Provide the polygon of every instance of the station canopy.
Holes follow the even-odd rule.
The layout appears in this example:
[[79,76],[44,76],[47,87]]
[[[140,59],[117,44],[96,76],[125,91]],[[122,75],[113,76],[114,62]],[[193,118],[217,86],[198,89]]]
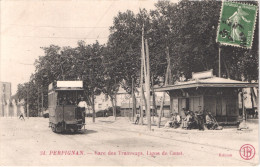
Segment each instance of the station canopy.
[[189,88],[208,87],[230,88],[243,88],[258,87],[258,83],[252,83],[241,81],[223,78],[213,76],[212,74],[213,74],[211,70],[206,72],[194,73],[192,74],[193,76],[191,80],[182,82],[177,82],[176,84],[172,85],[168,85],[161,87],[159,87],[155,88],[156,93],[157,92],[173,90]]

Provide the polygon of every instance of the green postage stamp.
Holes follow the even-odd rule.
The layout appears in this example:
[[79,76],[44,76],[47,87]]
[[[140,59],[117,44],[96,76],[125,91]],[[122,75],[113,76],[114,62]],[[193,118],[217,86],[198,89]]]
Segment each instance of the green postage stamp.
[[218,28],[217,37],[216,41],[224,45],[238,46],[239,47],[251,48],[254,36],[255,25],[258,6],[243,3],[239,3],[233,2],[223,1],[222,4],[219,26]]

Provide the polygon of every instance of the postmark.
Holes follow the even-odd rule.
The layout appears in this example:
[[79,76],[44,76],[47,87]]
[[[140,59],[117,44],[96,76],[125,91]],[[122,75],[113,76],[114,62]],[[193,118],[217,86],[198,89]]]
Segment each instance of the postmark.
[[255,155],[255,149],[252,145],[248,144],[246,144],[241,147],[239,152],[240,152],[241,159],[242,157],[244,160],[248,160],[252,159]]
[[258,6],[242,3],[224,1],[222,4],[222,8],[221,11],[219,24],[218,28],[217,37],[216,41],[223,45],[227,45],[241,47],[250,49],[252,46],[254,35],[254,33]]

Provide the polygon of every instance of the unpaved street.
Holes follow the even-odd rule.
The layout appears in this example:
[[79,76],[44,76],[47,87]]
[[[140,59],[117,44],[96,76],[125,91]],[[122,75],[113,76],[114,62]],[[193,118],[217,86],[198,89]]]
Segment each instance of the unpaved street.
[[[104,165],[192,165],[254,165],[258,163],[258,133],[257,124],[249,124],[252,131],[238,131],[234,128],[225,129],[221,131],[212,131],[208,130],[202,131],[195,130],[169,129],[153,127],[151,132],[147,131],[145,126],[135,125],[131,123],[128,118],[118,118],[115,122],[112,116],[108,118],[97,118],[96,123],[92,123],[90,118],[87,119],[87,129],[84,133],[70,134],[57,134],[52,132],[48,125],[48,119],[40,118],[30,118],[25,121],[18,120],[17,118],[0,118],[0,165],[21,165],[25,166],[30,165]],[[239,150],[243,144],[250,144],[256,148],[256,156],[250,160],[245,160],[240,157]]]

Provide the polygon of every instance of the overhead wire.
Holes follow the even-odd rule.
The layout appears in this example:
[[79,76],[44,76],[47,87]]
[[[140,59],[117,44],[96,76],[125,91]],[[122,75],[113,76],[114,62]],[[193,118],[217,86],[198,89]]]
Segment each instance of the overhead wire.
[[44,25],[26,25],[14,24],[10,24],[0,23],[0,25],[13,26],[29,27],[34,27],[38,28],[36,27],[43,28],[67,28],[67,29],[71,28],[80,29],[95,28],[110,28],[106,26],[99,26],[101,27],[93,26],[60,26]]
[[[104,17],[110,9],[115,2],[116,1],[112,1],[112,2],[105,12],[100,18],[97,22],[95,26],[95,27],[102,21]],[[93,29],[86,35],[89,36],[91,34],[94,29]],[[100,32],[97,37],[98,37],[97,40],[99,38]],[[86,39],[86,38],[85,37],[85,39]]]
[[[53,37],[49,36],[33,36],[19,35],[5,35],[7,36],[21,38],[45,38],[54,39],[52,38],[56,39],[54,38],[59,39],[98,39],[95,37],[91,37],[93,38],[87,37],[66,37],[56,36],[58,37],[54,36]],[[109,37],[107,37],[99,37],[99,39],[105,39]]]

